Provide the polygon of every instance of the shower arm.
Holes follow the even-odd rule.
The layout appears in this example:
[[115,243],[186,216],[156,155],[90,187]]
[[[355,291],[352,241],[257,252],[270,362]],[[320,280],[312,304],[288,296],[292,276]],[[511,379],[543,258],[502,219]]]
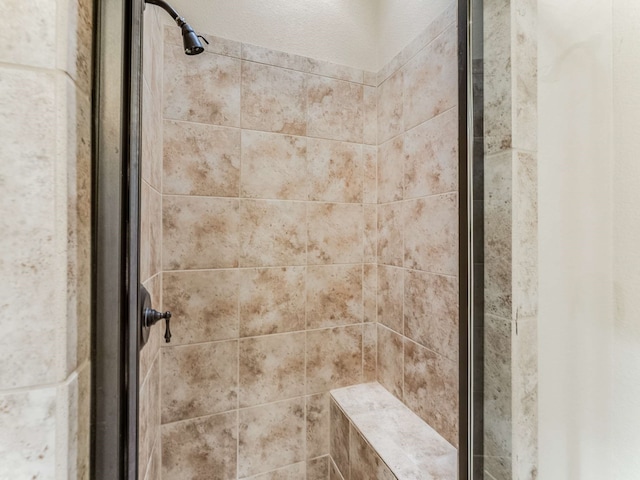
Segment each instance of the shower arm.
[[173,7],[166,2],[162,0],[145,0],[145,3],[155,5],[160,7],[166,11],[176,22],[178,26],[182,26],[182,23],[185,23],[185,21],[177,12]]

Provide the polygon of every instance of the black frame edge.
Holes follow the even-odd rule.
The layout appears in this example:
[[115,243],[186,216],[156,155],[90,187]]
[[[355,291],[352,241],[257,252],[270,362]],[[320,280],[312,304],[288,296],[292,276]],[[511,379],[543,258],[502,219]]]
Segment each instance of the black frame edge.
[[137,478],[138,392],[138,333],[137,324],[139,213],[139,187],[140,95],[141,41],[133,41],[141,36],[142,0],[105,0],[94,1],[93,98],[92,145],[93,154],[92,299],[92,368],[90,477],[95,479],[116,480],[133,480]]
[[470,38],[469,24],[470,0],[458,0],[458,92],[459,146],[458,150],[459,160],[458,164],[459,186],[459,369],[459,429],[458,452],[458,480],[471,479],[472,463],[470,432],[473,430],[470,424],[472,417],[470,409],[471,403],[469,397],[471,390],[470,385],[470,336],[469,332],[470,320],[470,309],[471,277],[469,268],[471,263],[470,245],[471,247],[469,220],[472,214],[469,203],[470,197],[469,155],[470,151],[469,134],[469,90],[470,82],[469,78]]

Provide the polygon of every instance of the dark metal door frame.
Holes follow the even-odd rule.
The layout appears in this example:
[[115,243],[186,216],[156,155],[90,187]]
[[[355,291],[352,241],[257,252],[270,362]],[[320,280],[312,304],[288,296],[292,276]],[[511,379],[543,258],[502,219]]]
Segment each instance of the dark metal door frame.
[[458,480],[472,479],[473,472],[472,437],[472,429],[473,416],[471,395],[473,391],[472,385],[471,362],[473,356],[471,328],[473,315],[473,303],[471,295],[473,294],[473,229],[472,222],[473,216],[472,173],[471,175],[473,137],[470,131],[473,97],[470,89],[473,84],[470,76],[472,72],[471,63],[471,0],[458,0],[458,78],[459,158],[458,166],[459,184],[459,358],[458,366],[459,382],[459,409]]
[[110,480],[136,480],[138,471],[138,321],[139,247],[141,76],[142,15],[144,4],[142,0],[104,0],[94,3],[93,163],[93,310],[91,479]]

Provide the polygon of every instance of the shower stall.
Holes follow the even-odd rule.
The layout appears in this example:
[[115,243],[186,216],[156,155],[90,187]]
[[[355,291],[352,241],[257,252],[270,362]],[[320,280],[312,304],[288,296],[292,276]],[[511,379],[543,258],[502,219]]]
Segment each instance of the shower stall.
[[[375,26],[376,37],[367,36],[344,55],[330,54],[318,42],[286,41],[295,22],[278,10],[279,23],[269,26],[273,41],[251,29],[266,12],[239,11],[211,29],[191,4],[174,5],[193,23],[199,34],[165,1],[134,2],[130,90],[129,237],[129,319],[156,308],[154,323],[167,311],[166,329],[131,322],[120,327],[130,341],[125,347],[127,362],[126,457],[129,479],[247,479],[468,478],[485,479],[536,478],[535,437],[535,371],[525,370],[535,363],[524,346],[535,343],[535,301],[530,297],[534,238],[515,231],[536,215],[531,199],[535,166],[524,132],[532,118],[520,106],[514,122],[505,121],[520,100],[520,76],[511,89],[510,65],[525,66],[532,46],[483,34],[482,24],[507,21],[501,5],[436,0],[403,6],[392,2],[358,2],[338,14],[353,31],[352,17]],[[328,39],[343,33],[325,11],[313,18]],[[510,440],[519,427],[524,433],[525,445]],[[535,13],[522,8],[517,12],[527,21]],[[359,60],[358,50],[378,53]],[[520,224],[506,218],[517,211]],[[530,29],[523,20],[513,28]],[[183,31],[170,23],[165,9]]]

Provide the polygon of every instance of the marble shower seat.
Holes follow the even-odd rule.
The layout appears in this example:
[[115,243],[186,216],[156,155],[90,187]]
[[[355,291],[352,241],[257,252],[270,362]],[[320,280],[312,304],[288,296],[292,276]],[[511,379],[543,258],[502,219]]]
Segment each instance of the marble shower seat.
[[331,480],[455,480],[457,476],[457,450],[399,400],[378,383],[356,385],[331,391],[330,428]]

